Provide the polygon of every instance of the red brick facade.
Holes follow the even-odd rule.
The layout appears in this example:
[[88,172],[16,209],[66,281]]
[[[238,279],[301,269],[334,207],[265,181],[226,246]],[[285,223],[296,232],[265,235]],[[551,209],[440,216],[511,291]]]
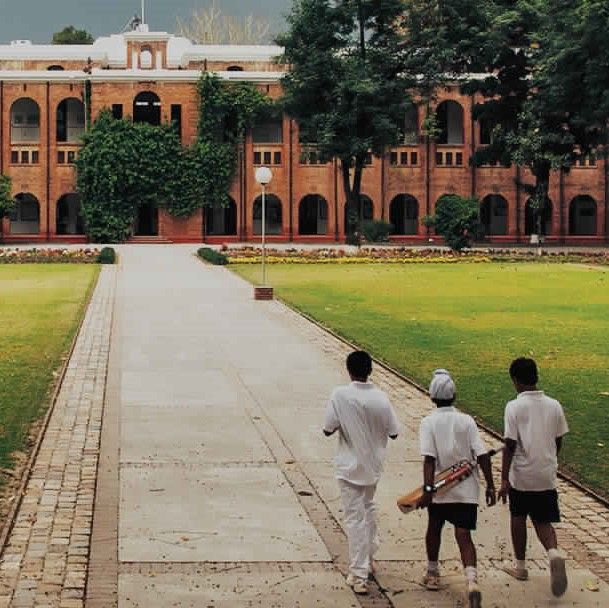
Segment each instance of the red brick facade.
[[[72,161],[79,148],[78,137],[86,112],[74,100],[69,111],[63,101],[84,99],[85,80],[91,80],[91,115],[93,120],[103,108],[112,108],[126,116],[133,116],[138,93],[154,93],[160,104],[161,121],[168,122],[180,115],[183,142],[188,145],[195,140],[198,115],[196,83],[200,68],[215,70],[227,78],[234,78],[239,67],[240,79],[250,79],[274,97],[280,94],[279,76],[282,68],[257,56],[246,62],[242,58],[189,56],[177,67],[169,66],[168,35],[125,35],[125,68],[113,69],[103,60],[6,59],[0,54],[0,172],[10,176],[23,209],[2,225],[5,242],[38,241],[86,241],[82,228],[75,215],[76,197],[61,198],[76,192],[76,176]],[[460,120],[452,120],[447,144],[428,142],[418,134],[411,143],[387,152],[384,158],[373,158],[364,171],[362,191],[372,202],[372,217],[399,224],[395,241],[425,242],[434,236],[419,222],[423,216],[433,213],[435,202],[444,194],[474,195],[484,202],[485,238],[493,242],[527,242],[533,229],[526,208],[526,194],[516,184],[531,178],[517,168],[470,167],[469,159],[481,140],[480,126],[471,120],[472,99],[455,89],[440,94],[438,104],[448,99],[461,105],[450,108]],[[314,164],[314,151],[300,147],[297,124],[284,116],[281,133],[268,143],[250,133],[239,155],[238,172],[231,194],[235,204],[231,211],[199,212],[186,220],[176,220],[162,210],[142,232],[173,242],[218,242],[258,240],[260,212],[256,217],[254,202],[261,192],[253,176],[256,166],[268,163],[274,174],[268,189],[271,225],[269,240],[327,242],[345,240],[345,200],[337,163]],[[546,224],[549,242],[603,244],[609,238],[608,169],[603,160],[574,167],[568,174],[553,174],[551,182],[552,213]],[[424,117],[419,109],[418,126]]]

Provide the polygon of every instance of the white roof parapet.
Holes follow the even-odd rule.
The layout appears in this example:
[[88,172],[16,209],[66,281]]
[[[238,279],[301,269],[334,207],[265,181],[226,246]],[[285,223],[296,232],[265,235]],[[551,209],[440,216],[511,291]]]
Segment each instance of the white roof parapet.
[[[144,82],[149,81],[172,82],[196,82],[200,79],[202,72],[195,70],[118,70],[94,69],[90,76],[82,71],[30,71],[0,70],[0,81],[11,82],[46,82],[71,83],[89,80],[94,83],[113,82]],[[255,71],[244,71],[240,72],[226,71],[215,72],[222,80],[237,82],[249,82],[265,84],[273,84],[278,82],[285,76],[285,72]]]

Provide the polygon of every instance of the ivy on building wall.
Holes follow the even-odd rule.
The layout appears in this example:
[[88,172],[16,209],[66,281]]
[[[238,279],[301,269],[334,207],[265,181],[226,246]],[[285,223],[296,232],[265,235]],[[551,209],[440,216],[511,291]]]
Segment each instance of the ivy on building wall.
[[2,240],[3,234],[3,226],[2,219],[10,214],[15,205],[15,201],[11,193],[11,178],[5,175],[0,174],[0,241]]
[[84,145],[77,159],[78,189],[82,196],[83,213],[89,237],[97,242],[122,242],[131,235],[139,206],[150,204],[164,208],[175,217],[187,217],[203,207],[227,205],[237,166],[237,145],[243,141],[248,126],[272,105],[265,95],[249,83],[226,84],[214,75],[204,74],[198,84],[200,100],[198,140],[190,147],[183,147],[172,125],[151,126],[145,123],[134,124],[130,119],[115,120],[109,111],[102,112],[84,137]]

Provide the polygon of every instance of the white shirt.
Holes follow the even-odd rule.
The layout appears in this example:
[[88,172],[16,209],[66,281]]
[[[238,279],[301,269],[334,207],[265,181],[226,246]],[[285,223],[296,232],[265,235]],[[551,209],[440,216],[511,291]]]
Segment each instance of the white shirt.
[[382,472],[388,437],[399,435],[399,423],[387,395],[371,383],[354,381],[345,386],[337,387],[333,392],[328,403],[325,417],[324,430],[330,432],[339,429],[339,441],[335,461],[335,477],[357,485],[373,485],[377,483]]
[[[475,463],[478,457],[489,452],[481,438],[476,424],[472,417],[459,411],[454,407],[439,407],[422,420],[420,428],[420,441],[421,455],[434,457],[436,474],[464,460]],[[433,503],[460,503],[477,504],[479,500],[479,487],[477,471],[475,468],[473,475],[441,495],[433,496]]]
[[505,411],[505,428],[504,437],[517,442],[509,476],[510,483],[513,488],[523,491],[539,491],[550,490],[556,488],[557,461],[556,438],[561,437],[569,431],[561,404],[557,401],[545,395],[543,391],[526,391],[519,394],[517,398],[507,403]]

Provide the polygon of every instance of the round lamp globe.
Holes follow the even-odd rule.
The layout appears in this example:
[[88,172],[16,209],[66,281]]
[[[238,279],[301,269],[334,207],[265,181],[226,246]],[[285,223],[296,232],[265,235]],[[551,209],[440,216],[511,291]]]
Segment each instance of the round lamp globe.
[[272,178],[272,174],[271,170],[267,167],[262,166],[255,170],[255,178],[258,184],[265,186],[271,182]]

